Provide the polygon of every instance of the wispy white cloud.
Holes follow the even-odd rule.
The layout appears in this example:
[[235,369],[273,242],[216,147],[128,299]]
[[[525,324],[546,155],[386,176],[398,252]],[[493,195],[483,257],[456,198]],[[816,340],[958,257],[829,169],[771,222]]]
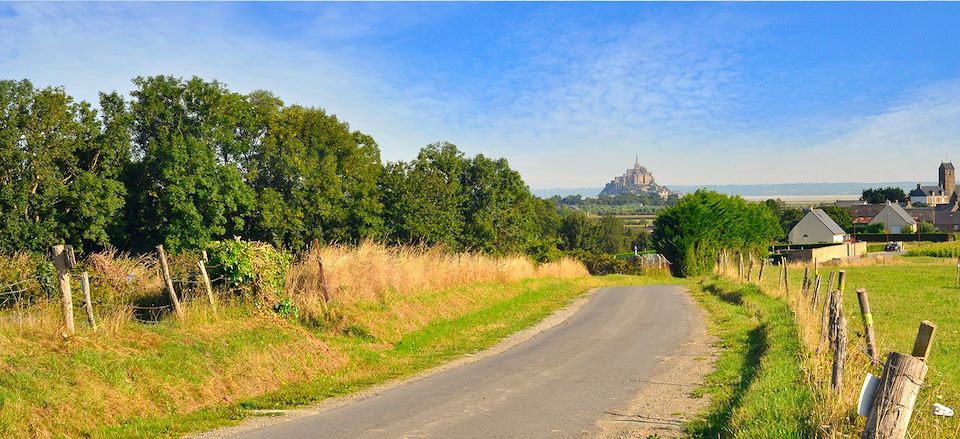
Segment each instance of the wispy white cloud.
[[[407,31],[459,25],[459,19],[488,5],[461,6],[288,4],[285,20],[253,20],[244,5],[220,4],[15,3],[0,6],[0,77],[30,79],[40,85],[63,85],[78,98],[95,100],[97,90],[130,90],[130,79],[139,75],[170,74],[220,79],[239,92],[266,88],[290,103],[324,107],[377,139],[387,160],[409,159],[425,143],[449,139],[469,152],[508,157],[533,187],[600,186],[631,163],[636,152],[662,182],[677,184],[932,179],[927,173],[944,156],[960,150],[960,83],[946,81],[888,99],[886,108],[825,114],[756,105],[773,101],[751,99],[765,90],[745,61],[769,23],[760,18],[714,10],[681,17],[650,14],[594,27],[550,13],[550,7],[506,21],[501,28],[477,37],[483,42],[462,51],[414,57],[398,48],[437,43],[412,40]],[[816,89],[831,86],[828,78],[819,78],[804,95],[816,96]],[[770,126],[763,113],[784,113]],[[770,78],[788,78],[791,72],[773,72]]]

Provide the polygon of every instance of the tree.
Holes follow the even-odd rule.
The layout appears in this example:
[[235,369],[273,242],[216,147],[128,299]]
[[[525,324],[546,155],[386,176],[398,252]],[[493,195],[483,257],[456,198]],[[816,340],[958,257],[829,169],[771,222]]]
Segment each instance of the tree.
[[763,253],[771,242],[781,236],[782,230],[774,213],[765,203],[749,203],[738,197],[731,197],[710,191],[700,190],[682,198],[673,206],[663,210],[656,219],[651,239],[654,248],[671,262],[671,269],[678,276],[689,276],[708,273],[721,250],[746,253]]
[[511,169],[505,159],[491,160],[482,155],[478,155],[468,161],[464,174],[465,204],[463,209],[465,225],[461,242],[463,248],[494,253],[523,253],[537,241],[539,228],[534,218],[535,212],[534,199],[518,172]]
[[382,231],[380,190],[377,185],[382,170],[377,145],[371,137],[359,132],[351,132],[348,125],[320,109],[293,106],[271,110],[260,108],[267,120],[265,137],[252,146],[252,160],[247,177],[257,196],[257,213],[251,217],[251,233],[255,238],[293,248],[302,248],[314,239],[330,242],[356,242],[361,239],[378,237]]
[[884,188],[869,188],[863,190],[861,200],[873,204],[882,204],[887,201],[896,202],[904,202],[908,200],[906,193],[901,188],[895,187],[886,187]]
[[0,202],[0,249],[7,251],[22,250],[46,250],[52,243],[68,241],[79,249],[103,247],[109,243],[108,231],[115,222],[117,212],[123,205],[124,189],[118,178],[128,153],[126,141],[122,137],[125,119],[116,95],[102,96],[104,113],[101,119],[87,102],[75,103],[62,88],[35,89],[29,81],[0,81]]
[[416,160],[409,163],[396,163],[388,164],[379,185],[383,194],[384,216],[389,238],[394,242],[432,245],[442,244],[453,250],[461,249],[461,242],[464,226],[462,207],[467,197],[462,181],[467,164],[463,154],[452,144],[442,142],[429,145],[421,150]]
[[136,77],[130,108],[132,122],[134,161],[127,169],[126,182],[129,195],[126,212],[126,245],[145,251],[160,243],[172,251],[202,248],[209,241],[242,232],[253,201],[253,193],[245,183],[238,164],[227,161],[245,148],[237,126],[243,107],[243,99],[229,92],[218,82],[207,82],[195,77],[188,81],[173,77],[157,76],[148,78]]

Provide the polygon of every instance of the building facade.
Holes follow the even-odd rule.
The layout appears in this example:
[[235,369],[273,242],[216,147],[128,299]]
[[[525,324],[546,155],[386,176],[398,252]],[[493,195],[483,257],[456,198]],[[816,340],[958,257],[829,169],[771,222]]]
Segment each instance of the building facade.
[[918,183],[917,187],[909,193],[910,200],[912,204],[924,204],[932,207],[953,202],[956,197],[956,182],[955,169],[951,162],[942,162],[938,171],[938,186],[923,186]]

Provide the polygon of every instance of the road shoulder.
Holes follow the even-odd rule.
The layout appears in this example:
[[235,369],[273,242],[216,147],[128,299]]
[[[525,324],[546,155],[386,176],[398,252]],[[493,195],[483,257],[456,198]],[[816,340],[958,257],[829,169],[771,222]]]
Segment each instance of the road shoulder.
[[705,378],[713,369],[719,350],[716,346],[717,338],[708,333],[706,323],[707,315],[685,287],[685,300],[689,301],[693,314],[685,316],[691,324],[691,332],[686,343],[679,345],[669,354],[661,357],[661,362],[652,376],[644,382],[636,397],[628,404],[618,409],[607,412],[598,424],[602,430],[598,438],[607,439],[661,437],[685,437],[684,425],[709,405],[711,400],[706,396],[694,397],[692,392],[704,383]]

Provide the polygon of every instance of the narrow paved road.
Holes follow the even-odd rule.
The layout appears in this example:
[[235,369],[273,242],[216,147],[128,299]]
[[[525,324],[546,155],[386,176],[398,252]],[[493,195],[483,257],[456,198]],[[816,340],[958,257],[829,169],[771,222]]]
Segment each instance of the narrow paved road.
[[694,305],[680,286],[607,287],[568,320],[500,354],[391,389],[381,394],[320,413],[244,433],[242,438],[491,438],[592,437],[601,432],[597,422],[630,403],[660,364],[660,357],[681,354],[678,350],[703,322]]

